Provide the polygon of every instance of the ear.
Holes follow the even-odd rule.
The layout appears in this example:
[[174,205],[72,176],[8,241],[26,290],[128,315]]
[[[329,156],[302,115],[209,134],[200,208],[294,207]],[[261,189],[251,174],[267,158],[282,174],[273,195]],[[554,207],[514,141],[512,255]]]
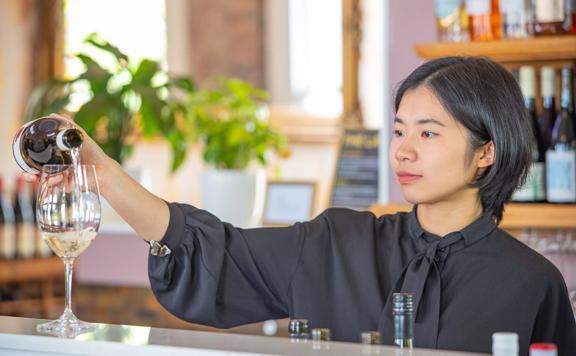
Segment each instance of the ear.
[[493,141],[490,141],[478,150],[480,155],[477,164],[478,168],[486,168],[494,164],[495,160],[495,147]]

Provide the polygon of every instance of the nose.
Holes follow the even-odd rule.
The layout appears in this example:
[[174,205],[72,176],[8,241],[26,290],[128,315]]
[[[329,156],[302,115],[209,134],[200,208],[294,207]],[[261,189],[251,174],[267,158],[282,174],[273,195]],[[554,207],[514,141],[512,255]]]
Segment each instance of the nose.
[[398,162],[413,161],[415,160],[417,156],[415,148],[409,137],[406,137],[399,143],[394,154],[395,158]]

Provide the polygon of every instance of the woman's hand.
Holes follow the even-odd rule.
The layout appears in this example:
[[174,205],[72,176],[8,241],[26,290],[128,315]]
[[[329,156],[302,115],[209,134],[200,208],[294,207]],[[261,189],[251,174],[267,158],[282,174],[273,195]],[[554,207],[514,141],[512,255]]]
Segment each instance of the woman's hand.
[[[60,114],[53,113],[47,116],[66,120],[73,123],[74,127],[81,131],[83,135],[83,142],[80,151],[80,159],[82,164],[87,164],[94,165],[98,176],[100,188],[102,190],[106,184],[108,172],[113,167],[118,165],[117,162],[108,157],[100,147],[96,143],[81,127],[74,123],[72,119]],[[26,173],[22,173],[22,177],[29,182],[33,182],[38,179],[37,175]]]

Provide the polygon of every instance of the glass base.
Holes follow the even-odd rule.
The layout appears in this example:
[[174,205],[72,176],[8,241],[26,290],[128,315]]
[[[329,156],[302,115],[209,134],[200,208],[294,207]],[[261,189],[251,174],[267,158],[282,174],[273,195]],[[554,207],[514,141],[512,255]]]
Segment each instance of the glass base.
[[60,337],[69,338],[73,338],[84,333],[94,331],[96,325],[79,320],[72,312],[64,312],[58,319],[42,324],[38,324],[36,328],[38,332],[45,333]]

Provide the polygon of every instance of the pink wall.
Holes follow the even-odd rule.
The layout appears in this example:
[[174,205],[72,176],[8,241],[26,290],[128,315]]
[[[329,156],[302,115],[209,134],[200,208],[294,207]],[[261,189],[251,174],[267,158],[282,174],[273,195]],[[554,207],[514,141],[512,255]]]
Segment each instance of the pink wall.
[[[414,43],[425,43],[438,41],[437,40],[433,1],[411,0],[390,0],[390,70],[391,88],[393,93],[396,86],[413,70],[424,61],[417,57],[413,48]],[[391,202],[405,202],[393,177],[391,177],[390,192],[390,198]]]
[[135,286],[148,287],[149,283],[147,271],[148,244],[136,235],[116,235],[100,233],[93,242],[91,246],[79,257],[76,266],[74,278],[74,282],[85,284],[104,285]]

